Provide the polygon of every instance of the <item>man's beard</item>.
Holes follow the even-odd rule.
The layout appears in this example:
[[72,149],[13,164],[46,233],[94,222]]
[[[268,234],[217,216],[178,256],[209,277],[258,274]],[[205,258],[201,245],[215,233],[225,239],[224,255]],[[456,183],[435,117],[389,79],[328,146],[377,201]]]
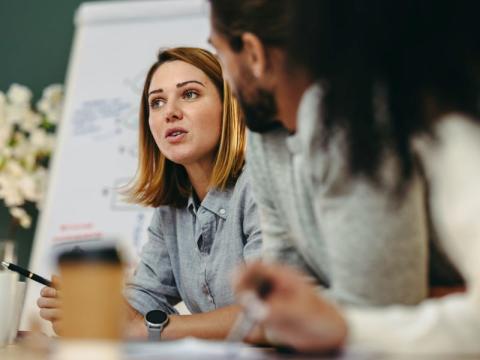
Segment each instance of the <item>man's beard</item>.
[[264,133],[274,130],[282,126],[280,122],[277,118],[277,108],[275,98],[272,93],[261,89],[257,89],[255,99],[252,101],[246,101],[244,94],[240,91],[238,91],[237,98],[243,110],[247,127],[253,132]]

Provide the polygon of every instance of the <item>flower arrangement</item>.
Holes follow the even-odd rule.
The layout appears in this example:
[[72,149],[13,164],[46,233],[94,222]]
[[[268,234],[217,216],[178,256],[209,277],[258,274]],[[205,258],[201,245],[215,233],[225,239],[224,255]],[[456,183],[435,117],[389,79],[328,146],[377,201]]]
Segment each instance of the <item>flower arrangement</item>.
[[35,108],[31,105],[32,93],[27,87],[13,83],[6,93],[0,92],[0,199],[9,210],[13,221],[24,228],[30,228],[33,219],[26,209],[26,204],[31,202],[40,210],[45,196],[48,174],[48,166],[50,157],[55,145],[57,125],[60,117],[63,100],[63,87],[58,84],[51,85],[44,89],[41,99],[37,103]]

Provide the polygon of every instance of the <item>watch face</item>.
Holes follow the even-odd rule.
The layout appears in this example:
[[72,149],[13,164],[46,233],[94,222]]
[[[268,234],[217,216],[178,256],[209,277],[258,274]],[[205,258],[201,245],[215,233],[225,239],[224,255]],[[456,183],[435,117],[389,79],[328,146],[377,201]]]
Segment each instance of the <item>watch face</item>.
[[147,313],[145,317],[145,320],[149,323],[157,325],[161,325],[162,324],[166,321],[168,317],[166,313],[160,310],[152,310]]

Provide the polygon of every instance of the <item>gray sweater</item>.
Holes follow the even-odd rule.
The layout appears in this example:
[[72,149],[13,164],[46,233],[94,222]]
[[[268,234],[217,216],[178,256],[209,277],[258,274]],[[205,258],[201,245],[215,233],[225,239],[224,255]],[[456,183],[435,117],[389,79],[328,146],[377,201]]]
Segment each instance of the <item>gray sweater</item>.
[[[259,209],[261,218],[264,257],[270,260],[285,262],[303,269],[316,278],[319,284],[327,288],[328,295],[342,303],[361,305],[382,305],[394,303],[414,304],[426,297],[428,284],[428,221],[425,209],[425,197],[423,183],[418,176],[414,176],[403,196],[397,200],[390,192],[380,190],[365,179],[349,177],[346,167],[342,134],[336,134],[326,151],[320,151],[321,128],[316,116],[320,87],[312,86],[303,96],[298,116],[299,128],[295,135],[289,135],[283,128],[263,135],[250,133],[247,160],[252,186]],[[382,176],[387,185],[392,184],[399,166],[393,157],[386,155],[382,167]]]

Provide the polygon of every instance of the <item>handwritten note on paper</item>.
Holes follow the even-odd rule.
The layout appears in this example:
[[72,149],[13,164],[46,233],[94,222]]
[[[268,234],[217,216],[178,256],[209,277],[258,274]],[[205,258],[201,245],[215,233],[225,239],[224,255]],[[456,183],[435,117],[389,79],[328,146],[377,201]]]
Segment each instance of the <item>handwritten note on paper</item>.
[[[99,99],[82,102],[79,107],[75,110],[72,121],[73,136],[87,136],[96,135],[99,133],[111,130],[113,128],[119,128],[122,124],[118,124],[126,115],[130,115],[132,107],[130,103],[119,98],[114,98],[110,99]],[[135,107],[133,116],[135,128],[137,123],[137,110]]]

